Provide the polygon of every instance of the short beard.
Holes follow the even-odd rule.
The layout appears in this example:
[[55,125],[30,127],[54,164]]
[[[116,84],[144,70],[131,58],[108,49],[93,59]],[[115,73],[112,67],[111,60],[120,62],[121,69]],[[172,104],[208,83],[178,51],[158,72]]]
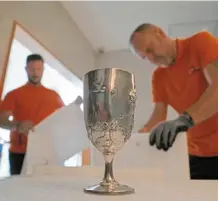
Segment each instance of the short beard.
[[28,81],[32,84],[34,85],[38,85],[42,82],[40,81],[36,82],[32,81],[29,77]]

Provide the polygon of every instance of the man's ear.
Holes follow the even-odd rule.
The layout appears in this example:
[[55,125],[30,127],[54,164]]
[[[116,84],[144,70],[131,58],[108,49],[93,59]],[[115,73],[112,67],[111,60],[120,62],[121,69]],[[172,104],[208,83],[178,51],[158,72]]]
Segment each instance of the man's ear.
[[166,35],[162,29],[158,27],[157,27],[156,31],[156,35],[159,37],[164,38],[166,37]]

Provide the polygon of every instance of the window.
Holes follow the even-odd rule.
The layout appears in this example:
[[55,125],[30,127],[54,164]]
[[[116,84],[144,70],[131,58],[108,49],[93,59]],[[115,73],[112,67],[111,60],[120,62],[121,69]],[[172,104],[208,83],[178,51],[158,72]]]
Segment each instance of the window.
[[[33,53],[20,42],[14,38],[12,45],[9,60],[8,66],[5,79],[4,87],[2,95],[3,99],[7,93],[12,90],[19,87],[27,82],[27,77],[25,69],[25,64],[27,55]],[[76,99],[76,97],[82,93],[80,88],[76,86],[70,81],[67,79],[55,69],[50,66],[45,62],[45,67],[44,74],[42,80],[42,84],[46,87],[56,91],[61,97],[66,106],[71,103]],[[8,143],[3,148],[3,154],[0,169],[0,175],[8,176],[9,165],[8,164]],[[80,153],[65,161],[65,166],[82,166],[82,154]],[[0,129],[0,135],[4,140],[8,141],[10,132],[8,130]]]

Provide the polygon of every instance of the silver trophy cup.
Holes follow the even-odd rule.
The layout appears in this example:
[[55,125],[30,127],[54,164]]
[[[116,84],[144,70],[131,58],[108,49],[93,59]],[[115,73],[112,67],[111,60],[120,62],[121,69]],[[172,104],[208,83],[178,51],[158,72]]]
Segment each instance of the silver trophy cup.
[[122,148],[126,141],[130,139],[134,121],[134,113],[136,102],[136,92],[134,75],[124,70],[115,68],[110,68],[106,69],[99,69],[88,72],[84,77],[84,118],[89,140],[90,140],[95,147],[103,154],[105,162],[105,171],[103,180],[98,184],[84,189],[84,191],[88,193],[105,194],[113,195],[114,194],[128,194],[133,193],[136,191],[129,186],[118,183],[114,178],[113,173],[113,160],[116,153]]

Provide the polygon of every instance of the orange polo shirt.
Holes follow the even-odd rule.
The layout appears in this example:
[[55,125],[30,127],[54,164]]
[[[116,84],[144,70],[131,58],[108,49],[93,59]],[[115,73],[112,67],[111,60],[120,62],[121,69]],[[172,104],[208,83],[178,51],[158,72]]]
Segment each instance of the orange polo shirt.
[[[201,32],[185,39],[176,39],[177,49],[177,57],[174,65],[165,68],[159,67],[153,72],[152,81],[152,86],[153,102],[165,102],[173,108],[180,114],[190,107],[192,105],[197,102],[201,95],[204,93],[208,86],[208,84],[202,70],[210,63],[218,59],[218,40],[214,36],[207,32]],[[215,114],[214,116],[188,130],[187,134],[189,154],[199,156],[218,156],[218,114]]]
[[[36,125],[47,117],[51,114],[57,109],[62,107],[64,105],[59,95],[55,91],[48,89],[41,85],[37,86],[29,83],[16,89],[8,93],[3,101],[0,106],[0,111],[11,111],[13,115],[14,121],[22,121],[27,120],[32,121]],[[10,151],[16,153],[25,153],[27,145],[27,135],[17,133],[16,131],[12,131],[10,135],[11,144],[10,147]]]

